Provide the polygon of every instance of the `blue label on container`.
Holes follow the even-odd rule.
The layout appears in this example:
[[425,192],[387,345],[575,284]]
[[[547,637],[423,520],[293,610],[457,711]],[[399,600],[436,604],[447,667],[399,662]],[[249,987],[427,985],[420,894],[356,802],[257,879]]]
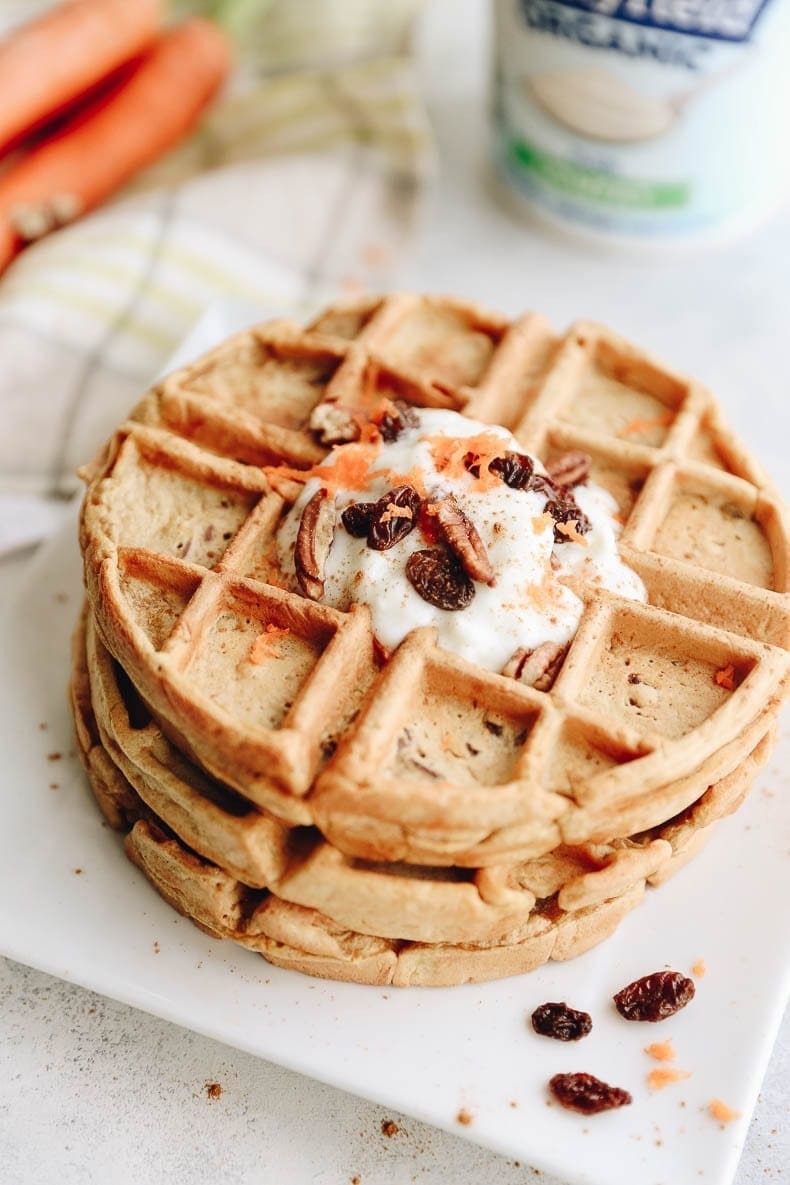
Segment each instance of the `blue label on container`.
[[[596,21],[617,22],[652,30],[730,42],[742,42],[748,39],[757,21],[770,0],[520,0],[521,11],[526,22],[530,27],[555,33],[587,45],[601,45],[601,28],[595,29]],[[611,45],[617,46],[617,37],[614,33]]]

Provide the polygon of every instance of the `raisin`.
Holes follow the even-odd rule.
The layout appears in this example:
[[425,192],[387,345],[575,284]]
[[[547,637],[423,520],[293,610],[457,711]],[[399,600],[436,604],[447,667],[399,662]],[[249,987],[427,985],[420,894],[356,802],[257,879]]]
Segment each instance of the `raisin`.
[[577,533],[581,535],[588,533],[591,528],[590,521],[580,508],[570,491],[557,486],[546,476],[535,474],[529,482],[529,491],[543,494],[547,499],[544,511],[551,516],[555,523],[554,536],[556,542],[568,542],[568,538],[557,529],[557,524],[574,523]]
[[389,443],[395,440],[408,428],[414,428],[419,426],[420,421],[413,407],[403,400],[395,400],[390,405],[392,409],[387,411],[378,422],[378,427],[384,441]]
[[592,1021],[589,1013],[571,1008],[564,1002],[548,1002],[536,1008],[531,1017],[532,1027],[536,1033],[562,1041],[577,1041],[588,1035],[592,1028]]
[[367,536],[368,546],[375,550],[388,550],[412,531],[416,525],[422,502],[416,491],[409,484],[396,487],[376,502],[372,508]]
[[489,465],[489,471],[498,474],[506,485],[511,488],[521,490],[526,489],[530,484],[534,471],[534,463],[528,455],[508,451],[504,456],[494,458]]
[[462,610],[469,606],[475,595],[474,584],[459,562],[445,550],[440,547],[416,551],[410,556],[406,565],[406,576],[422,599],[440,609],[451,611]]
[[558,529],[558,524],[563,524],[573,523],[577,534],[584,535],[590,531],[591,523],[589,519],[581,510],[571,495],[558,494],[558,496],[550,497],[544,511],[550,514],[555,523],[554,532],[555,541],[559,543],[568,542],[568,537]]
[[692,980],[676,971],[659,971],[633,982],[626,986],[613,997],[618,1011],[626,1020],[657,1022],[673,1015],[688,1004],[695,995],[695,987]]
[[468,452],[463,459],[464,468],[475,478],[479,478],[480,474],[480,465],[478,455],[473,452]]
[[387,550],[407,535],[416,525],[422,503],[418,494],[411,486],[403,485],[395,488],[375,502],[353,503],[342,512],[341,520],[345,528],[352,536],[360,538],[367,536],[368,545],[375,550]]
[[629,1092],[621,1088],[612,1086],[587,1073],[554,1074],[549,1083],[549,1089],[560,1104],[565,1108],[589,1115],[631,1104],[633,1099]]
[[342,512],[341,520],[348,533],[359,538],[367,536],[370,526],[371,516],[376,503],[352,503]]

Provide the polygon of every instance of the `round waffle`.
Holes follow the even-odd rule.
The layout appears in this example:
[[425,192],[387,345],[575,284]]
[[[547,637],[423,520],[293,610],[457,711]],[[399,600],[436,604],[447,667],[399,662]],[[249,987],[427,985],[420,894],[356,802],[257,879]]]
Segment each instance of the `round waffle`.
[[[81,524],[87,591],[99,633],[170,740],[182,753],[269,816],[289,826],[317,826],[335,849],[360,860],[478,868],[532,859],[565,846],[622,838],[664,823],[691,805],[701,794],[696,771],[712,760],[725,778],[746,755],[751,739],[768,734],[787,685],[790,612],[787,517],[773,486],[726,427],[711,394],[597,325],[581,323],[561,338],[536,314],[511,321],[460,301],[400,295],[330,309],[306,329],[279,321],[237,335],[151,392],[90,469]],[[438,647],[433,631],[415,630],[387,662],[379,654],[364,605],[344,613],[281,587],[274,561],[274,532],[301,487],[293,471],[318,462],[371,393],[425,407],[450,408],[510,429],[526,450],[546,461],[574,449],[590,454],[593,480],[614,494],[624,525],[619,553],[647,585],[648,605],[591,592],[569,653],[551,689],[543,692],[470,664]],[[276,648],[255,647],[268,628],[288,633]],[[447,733],[463,739],[463,747],[446,746]]]
[[89,618],[75,636],[71,691],[81,754],[99,804],[112,826],[127,832],[126,850],[163,897],[211,935],[235,940],[277,964],[328,977],[362,982],[430,985],[482,980],[527,971],[548,959],[572,958],[607,937],[642,897],[646,883],[660,884],[700,848],[715,820],[737,808],[771,746],[765,736],[736,769],[703,791],[705,771],[698,772],[699,799],[691,810],[654,832],[607,844],[565,848],[515,867],[486,869],[461,882],[420,877],[421,870],[380,866],[374,872],[332,850],[314,829],[287,830],[254,810],[240,808],[239,800],[186,762],[168,743],[98,639]]

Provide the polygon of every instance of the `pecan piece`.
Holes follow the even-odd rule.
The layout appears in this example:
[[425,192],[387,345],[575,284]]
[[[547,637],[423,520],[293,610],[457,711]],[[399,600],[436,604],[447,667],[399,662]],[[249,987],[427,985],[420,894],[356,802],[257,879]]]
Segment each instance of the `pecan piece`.
[[334,501],[328,497],[326,489],[320,489],[309,500],[302,514],[295,546],[295,570],[300,587],[306,596],[314,600],[320,600],[323,595],[325,565],[333,539],[336,516]]
[[495,583],[495,575],[484,544],[475,526],[462,509],[453,495],[449,495],[438,502],[427,504],[427,513],[434,517],[445,541],[455,554],[465,570],[472,579],[491,586]]
[[550,691],[569,648],[569,644],[563,645],[547,641],[532,650],[518,649],[508,661],[501,674],[515,679],[519,682],[540,691]]
[[428,603],[446,611],[457,611],[467,608],[475,596],[474,584],[454,555],[441,548],[432,548],[417,551],[411,554],[406,565],[406,575],[420,597]]
[[546,470],[551,480],[558,485],[565,487],[571,487],[585,482],[589,477],[591,465],[591,457],[582,451],[574,450],[556,457],[546,463]]
[[360,437],[360,429],[348,409],[337,403],[327,402],[321,402],[316,405],[311,414],[309,424],[311,430],[318,436],[321,443],[331,445],[353,441]]

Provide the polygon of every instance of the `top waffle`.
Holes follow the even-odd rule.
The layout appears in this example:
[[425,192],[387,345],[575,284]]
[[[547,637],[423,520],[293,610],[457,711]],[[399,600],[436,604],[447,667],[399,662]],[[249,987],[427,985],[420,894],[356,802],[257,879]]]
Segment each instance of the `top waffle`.
[[[238,335],[151,391],[90,470],[81,527],[88,595],[102,636],[169,737],[203,767],[286,824],[316,823],[337,848],[362,859],[479,866],[538,855],[564,843],[622,837],[658,825],[690,805],[691,774],[712,755],[737,752],[740,736],[767,728],[787,684],[790,617],[787,515],[766,477],[724,425],[713,397],[601,327],[582,322],[561,338],[536,314],[512,321],[459,301],[402,295],[331,308],[306,329],[276,321]],[[648,605],[589,589],[580,626],[553,686],[543,692],[469,663],[439,647],[433,630],[415,630],[389,659],[376,647],[365,606],[342,612],[283,587],[275,562],[274,533],[301,488],[292,471],[318,463],[372,391],[422,407],[450,408],[511,430],[527,451],[547,462],[573,449],[592,457],[592,479],[612,493],[624,523],[619,554],[645,581]]]

